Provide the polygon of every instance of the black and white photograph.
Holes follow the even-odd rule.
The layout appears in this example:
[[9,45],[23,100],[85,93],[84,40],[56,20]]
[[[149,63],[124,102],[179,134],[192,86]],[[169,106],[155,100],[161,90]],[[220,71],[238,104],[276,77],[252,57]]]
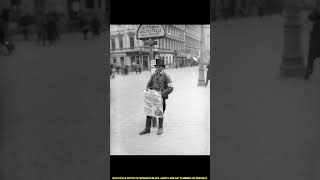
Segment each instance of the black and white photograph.
[[110,155],[210,155],[210,89],[211,83],[208,74],[211,70],[210,63],[210,24],[163,24],[157,25],[151,24],[110,24],[110,31],[110,146]]

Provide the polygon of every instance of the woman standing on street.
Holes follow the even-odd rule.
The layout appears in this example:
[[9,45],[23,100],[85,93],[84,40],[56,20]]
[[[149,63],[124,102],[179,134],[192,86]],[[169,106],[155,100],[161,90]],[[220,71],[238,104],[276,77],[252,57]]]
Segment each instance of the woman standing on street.
[[308,80],[310,75],[313,73],[313,68],[315,59],[319,57],[320,57],[320,6],[318,5],[317,4],[317,8],[313,9],[313,10],[309,16],[309,20],[313,22],[313,27],[310,34],[309,47],[308,57],[308,61],[306,70],[305,75],[305,79]]

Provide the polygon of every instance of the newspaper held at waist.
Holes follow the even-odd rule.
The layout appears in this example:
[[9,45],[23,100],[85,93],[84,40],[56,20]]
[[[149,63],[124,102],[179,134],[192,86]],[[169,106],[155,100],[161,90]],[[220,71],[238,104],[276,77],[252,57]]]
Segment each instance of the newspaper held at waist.
[[158,117],[156,118],[163,117],[163,103],[162,105],[163,100],[161,95],[158,91],[152,90],[146,90],[144,91],[145,99],[145,104],[144,111],[147,116]]

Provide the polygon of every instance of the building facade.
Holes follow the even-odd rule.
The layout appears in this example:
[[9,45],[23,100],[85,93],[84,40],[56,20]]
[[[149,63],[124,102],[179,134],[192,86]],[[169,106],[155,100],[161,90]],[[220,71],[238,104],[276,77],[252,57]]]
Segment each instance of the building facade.
[[182,63],[190,64],[193,60],[192,56],[193,57],[199,58],[200,56],[200,48],[201,30],[201,26],[199,25],[186,25],[185,36],[185,51],[187,55],[186,61]]
[[[117,66],[139,66],[145,69],[149,69],[150,48],[149,46],[145,46],[143,41],[137,39],[136,35],[139,25],[110,25],[110,49],[111,53],[110,57],[111,63]],[[179,67],[187,65],[186,61],[187,57],[186,52],[186,25],[163,25],[165,29],[166,33],[165,37],[156,40],[158,44],[153,47],[153,58],[163,58],[167,68]],[[192,36],[190,30],[188,37]]]
[[204,25],[204,49],[203,56],[204,62],[205,64],[209,64],[210,62],[210,25]]

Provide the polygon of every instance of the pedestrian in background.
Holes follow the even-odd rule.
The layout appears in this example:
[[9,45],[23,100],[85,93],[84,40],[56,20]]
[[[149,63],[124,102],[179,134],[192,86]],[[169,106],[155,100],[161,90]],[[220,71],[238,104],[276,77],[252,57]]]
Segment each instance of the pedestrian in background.
[[0,44],[3,45],[4,45],[5,41],[5,23],[2,17],[0,17]]
[[84,40],[87,40],[87,35],[90,29],[90,25],[87,17],[83,15],[82,16],[80,21],[80,25]]
[[24,40],[29,40],[30,29],[30,25],[33,24],[33,18],[31,14],[27,13],[25,15],[21,17],[19,21],[19,25],[22,30],[23,36],[24,36]]
[[46,43],[47,37],[47,23],[46,18],[44,14],[38,14],[40,15],[36,16],[35,21],[36,28],[37,40],[38,43],[43,45],[43,47]]
[[[168,99],[169,94],[173,91],[173,87],[172,82],[170,76],[165,73],[164,71],[165,67],[164,60],[162,59],[156,59],[156,66],[155,64],[156,70],[154,74],[153,73],[147,84],[147,90],[149,89],[158,91],[161,95],[163,100],[163,113],[165,112],[166,106],[166,99]],[[151,123],[152,118],[151,116],[147,116],[146,118],[146,122],[145,129],[138,134],[142,135],[148,133],[150,133]],[[163,118],[158,118],[159,120],[159,124],[157,134],[160,135],[163,133]]]
[[311,22],[313,22],[313,27],[310,34],[309,46],[308,59],[307,66],[305,74],[305,79],[308,80],[310,75],[313,73],[314,66],[314,62],[316,58],[320,57],[320,6],[318,5],[317,7],[313,9],[311,13],[308,17]]
[[54,40],[55,42],[59,40],[60,40],[59,25],[58,27],[59,21],[59,15],[58,13],[54,11],[52,14],[52,17],[55,24],[54,33]]
[[95,37],[99,39],[100,37],[100,29],[101,25],[99,20],[97,16],[94,16],[92,19],[90,25],[91,23],[92,35],[92,39],[96,38]]
[[47,33],[50,46],[51,45],[53,45],[56,39],[57,25],[55,19],[52,14],[48,14],[47,17]]

